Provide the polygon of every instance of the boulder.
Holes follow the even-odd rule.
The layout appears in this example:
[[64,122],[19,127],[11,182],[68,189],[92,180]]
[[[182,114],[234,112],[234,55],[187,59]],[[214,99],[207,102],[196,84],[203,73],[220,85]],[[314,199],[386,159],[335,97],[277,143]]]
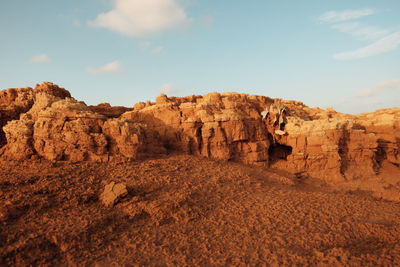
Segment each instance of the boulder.
[[108,207],[114,206],[121,198],[125,197],[128,193],[126,186],[124,184],[120,183],[111,182],[105,186],[104,190],[100,196],[100,199],[103,204],[104,205]]

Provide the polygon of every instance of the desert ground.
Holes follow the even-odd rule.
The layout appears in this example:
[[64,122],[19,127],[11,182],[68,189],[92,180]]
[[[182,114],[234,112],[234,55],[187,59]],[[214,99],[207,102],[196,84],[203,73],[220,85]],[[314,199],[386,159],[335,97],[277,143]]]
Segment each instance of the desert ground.
[[[88,162],[76,163],[44,160],[8,161],[1,162],[0,177],[0,266],[13,266],[184,266],[260,265],[281,266],[303,265],[308,266],[336,266],[340,265],[363,266],[397,266],[400,262],[400,203],[376,199],[369,192],[340,190],[313,179],[300,179],[281,171],[238,163],[212,160],[200,157],[176,154],[150,159],[104,163]],[[99,198],[105,185],[113,182],[126,184],[128,192],[115,206],[105,207]]]

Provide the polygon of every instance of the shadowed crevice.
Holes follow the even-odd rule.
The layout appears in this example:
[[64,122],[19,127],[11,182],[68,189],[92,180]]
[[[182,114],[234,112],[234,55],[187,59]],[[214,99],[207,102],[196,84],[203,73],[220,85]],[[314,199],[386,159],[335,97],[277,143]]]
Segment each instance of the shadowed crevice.
[[339,140],[338,155],[339,153],[340,159],[340,174],[344,176],[346,171],[347,171],[349,163],[348,150],[348,143],[350,138],[349,133],[350,132],[346,129],[347,127],[347,125],[343,125],[342,130],[342,134]]
[[382,139],[378,139],[377,142],[377,147],[372,160],[373,162],[373,168],[375,173],[378,174],[380,173],[380,170],[382,166],[383,161],[388,158],[387,157],[388,141]]

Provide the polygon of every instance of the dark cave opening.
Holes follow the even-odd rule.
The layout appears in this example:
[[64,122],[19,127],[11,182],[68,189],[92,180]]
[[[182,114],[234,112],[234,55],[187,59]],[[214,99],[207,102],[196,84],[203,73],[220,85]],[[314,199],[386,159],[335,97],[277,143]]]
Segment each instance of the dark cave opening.
[[292,147],[290,146],[283,145],[278,143],[274,143],[276,144],[272,144],[269,148],[268,151],[270,162],[273,163],[280,160],[287,160],[287,156],[289,156],[292,152]]

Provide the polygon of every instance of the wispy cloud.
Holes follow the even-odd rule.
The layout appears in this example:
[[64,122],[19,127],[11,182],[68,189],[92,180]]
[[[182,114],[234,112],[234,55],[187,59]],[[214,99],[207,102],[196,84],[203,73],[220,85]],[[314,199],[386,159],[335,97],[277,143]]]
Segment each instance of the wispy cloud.
[[350,23],[346,23],[336,24],[332,25],[332,29],[336,30],[340,32],[347,33],[353,36],[358,39],[363,40],[375,40],[387,35],[390,33],[390,30],[384,29],[377,27],[373,26],[365,25],[359,22],[348,22]]
[[[331,28],[340,32],[349,34],[353,37],[360,40],[373,42],[368,45],[357,49],[334,54],[333,58],[337,60],[351,60],[364,58],[389,52],[396,49],[400,46],[400,31],[394,32],[392,30],[363,24],[359,22],[344,22],[348,20],[357,19],[378,13],[376,9],[366,8],[365,9],[338,11],[329,11],[318,17],[318,22],[331,23]],[[343,22],[342,24],[337,22]]]
[[370,97],[378,95],[384,93],[385,91],[394,89],[396,90],[400,90],[400,80],[388,80],[390,81],[386,81],[382,82],[375,86],[368,88],[365,89],[355,94],[355,97]]
[[355,93],[355,97],[369,97],[378,95],[382,90],[379,90],[371,88],[367,88],[361,91],[356,94]]
[[333,57],[338,60],[347,60],[358,59],[373,56],[384,53],[389,52],[396,49],[400,46],[400,32],[396,32],[382,38],[375,42],[367,46],[354,50],[335,54]]
[[381,82],[377,84],[363,89],[353,95],[349,95],[341,99],[338,103],[334,104],[335,109],[345,112],[357,113],[364,112],[370,112],[378,108],[382,108],[391,106],[394,107],[398,107],[398,101],[400,94],[400,80],[387,80]]
[[213,26],[214,22],[214,17],[210,15],[208,15],[201,17],[199,20],[199,21],[202,26],[209,27]]
[[384,104],[384,102],[378,100],[372,99],[368,99],[370,100],[365,100],[360,103],[360,106],[377,107],[376,106]]
[[171,83],[167,83],[167,84],[162,85],[159,90],[160,93],[167,94],[176,94],[180,92],[182,90],[178,88],[177,88],[172,84]]
[[153,47],[152,52],[157,54],[162,52],[164,49],[164,47],[162,46],[158,46],[154,48]]
[[91,74],[95,75],[109,73],[119,72],[121,69],[121,63],[118,61],[114,61],[112,62],[107,64],[103,66],[101,66],[97,68],[87,68],[86,71]]
[[143,41],[138,43],[139,48],[145,51],[147,51],[156,54],[162,53],[164,51],[165,47],[160,45],[153,44],[152,42],[147,41]]
[[318,21],[324,23],[330,23],[341,22],[360,18],[374,14],[377,12],[375,9],[367,8],[363,9],[352,10],[336,11],[329,11],[324,13],[318,17]]
[[114,8],[107,12],[99,14],[94,21],[89,22],[89,25],[108,29],[129,36],[137,37],[156,33],[183,25],[188,24],[190,21],[183,7],[179,4],[178,0],[116,0]]
[[49,56],[45,54],[40,54],[42,55],[33,56],[30,60],[31,63],[49,63],[50,61],[50,60]]
[[79,27],[82,25],[81,21],[80,20],[75,18],[75,20],[74,18],[72,22],[74,26]]

